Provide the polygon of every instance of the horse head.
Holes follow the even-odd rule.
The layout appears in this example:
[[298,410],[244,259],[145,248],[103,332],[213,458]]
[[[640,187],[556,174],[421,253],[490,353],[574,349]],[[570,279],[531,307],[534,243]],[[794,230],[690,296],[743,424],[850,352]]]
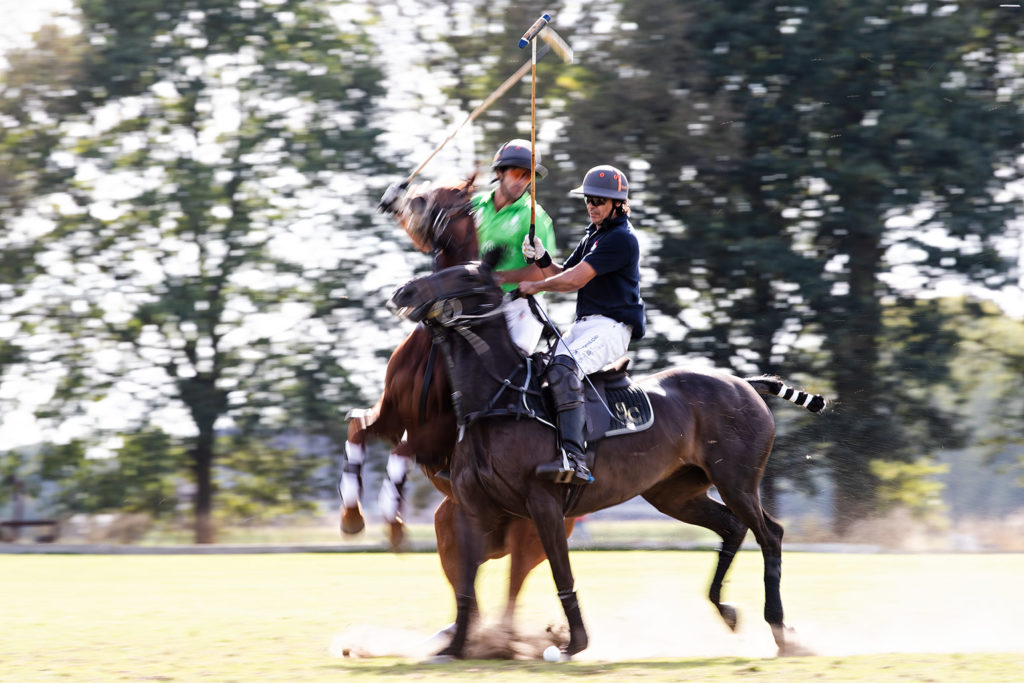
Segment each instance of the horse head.
[[478,245],[475,222],[471,212],[471,200],[476,177],[475,173],[461,183],[453,186],[439,187],[422,194],[412,196],[407,202],[402,224],[417,249],[425,253],[433,253],[435,258],[435,269],[439,270],[478,258]]
[[493,274],[493,269],[503,253],[501,249],[492,249],[485,254],[483,260],[449,267],[432,274],[411,280],[394,293],[388,303],[388,307],[399,316],[415,322],[423,322],[444,327],[463,326],[472,326],[501,313],[503,293]]

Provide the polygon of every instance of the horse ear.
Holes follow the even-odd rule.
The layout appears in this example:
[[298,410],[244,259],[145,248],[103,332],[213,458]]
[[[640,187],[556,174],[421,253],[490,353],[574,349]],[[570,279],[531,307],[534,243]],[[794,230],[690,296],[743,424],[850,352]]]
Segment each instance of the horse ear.
[[475,186],[478,174],[475,169],[472,174],[467,178],[464,184],[464,188],[466,192],[472,192]]
[[492,246],[486,250],[482,256],[482,264],[492,270],[504,256],[506,252],[505,246]]

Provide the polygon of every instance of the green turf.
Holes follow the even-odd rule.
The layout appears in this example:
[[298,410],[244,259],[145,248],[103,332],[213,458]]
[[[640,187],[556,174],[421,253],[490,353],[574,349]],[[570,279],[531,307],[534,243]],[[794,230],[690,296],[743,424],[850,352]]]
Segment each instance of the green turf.
[[[382,651],[405,652],[453,617],[452,598],[433,554],[408,554],[161,556],[0,556],[0,680],[347,681],[478,679],[513,681],[539,678],[660,681],[705,680],[1017,681],[1024,669],[1024,555],[836,555],[788,553],[784,562],[783,593],[789,621],[819,656],[775,659],[769,630],[761,619],[760,555],[741,552],[724,596],[742,610],[739,633],[729,633],[703,596],[714,564],[712,552],[664,552],[573,552],[573,565],[593,648],[569,664],[509,661],[430,665],[410,657],[382,656],[354,661],[332,654],[332,646],[371,643]],[[563,621],[546,564],[529,579],[518,615],[523,630],[535,633]],[[502,606],[507,563],[486,564],[479,583],[486,618],[496,616]]]

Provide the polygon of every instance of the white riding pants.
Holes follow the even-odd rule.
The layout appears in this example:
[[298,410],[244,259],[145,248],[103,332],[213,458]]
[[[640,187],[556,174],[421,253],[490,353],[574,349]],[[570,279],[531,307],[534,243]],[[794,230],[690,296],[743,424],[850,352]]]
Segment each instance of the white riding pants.
[[569,355],[575,359],[583,375],[594,373],[625,355],[631,338],[631,327],[625,324],[601,315],[593,315],[581,318],[575,321],[564,335],[555,350],[555,355]]
[[520,298],[512,300],[506,295],[504,306],[504,314],[509,331],[513,341],[527,356],[533,353],[540,339],[543,329],[543,324],[534,316],[529,307],[528,301],[524,298]]

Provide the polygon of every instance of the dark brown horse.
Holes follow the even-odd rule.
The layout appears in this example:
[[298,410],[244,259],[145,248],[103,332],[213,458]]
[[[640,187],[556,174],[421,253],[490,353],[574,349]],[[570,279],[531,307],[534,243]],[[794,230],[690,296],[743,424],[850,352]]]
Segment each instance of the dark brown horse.
[[[362,449],[369,438],[381,439],[393,445],[395,453],[415,460],[436,488],[446,496],[435,512],[434,523],[439,555],[444,573],[454,589],[459,580],[460,562],[455,537],[454,514],[450,483],[435,476],[438,471],[447,467],[455,444],[456,426],[451,399],[451,388],[444,362],[439,356],[430,364],[432,341],[428,331],[420,324],[392,353],[386,369],[384,390],[375,406],[367,411],[353,411],[349,422],[348,449]],[[421,199],[415,199],[402,224],[419,250],[434,254],[436,270],[477,258],[478,243],[475,225],[468,209],[475,176],[457,186],[437,188]],[[510,554],[510,573],[508,599],[503,619],[507,625],[512,623],[516,600],[526,577],[545,557],[536,529],[529,519],[513,519],[489,539],[485,557],[493,560]],[[341,527],[344,533],[353,534],[362,530],[365,524],[358,503],[342,507]],[[398,518],[390,524],[392,546],[400,547],[403,531],[402,520]],[[572,532],[573,520],[565,520],[565,534]]]
[[[773,416],[760,394],[780,394],[817,412],[826,404],[822,397],[793,391],[776,378],[741,379],[727,374],[674,368],[639,381],[649,397],[655,420],[649,429],[597,441],[595,448],[594,483],[577,489],[544,481],[532,475],[537,465],[554,457],[555,431],[541,421],[515,419],[488,409],[495,397],[515,385],[521,365],[502,318],[502,297],[492,275],[493,255],[487,254],[484,262],[459,266],[411,281],[394,294],[389,305],[413,321],[424,321],[442,342],[449,361],[452,389],[459,397],[460,434],[450,466],[463,566],[462,583],[457,589],[457,621],[452,641],[439,656],[462,656],[475,594],[474,581],[487,538],[514,519],[532,519],[538,530],[571,631],[563,653],[566,657],[587,648],[588,638],[577,599],[562,522],[564,515],[582,515],[627,501],[639,494],[668,516],[716,531],[723,540],[709,596],[728,625],[736,628],[736,610],[720,601],[722,581],[749,527],[753,532],[764,556],[765,616],[782,653],[794,651],[784,623],[780,592],[782,527],[761,507],[758,486],[775,437]],[[706,495],[715,485],[724,505]]]

